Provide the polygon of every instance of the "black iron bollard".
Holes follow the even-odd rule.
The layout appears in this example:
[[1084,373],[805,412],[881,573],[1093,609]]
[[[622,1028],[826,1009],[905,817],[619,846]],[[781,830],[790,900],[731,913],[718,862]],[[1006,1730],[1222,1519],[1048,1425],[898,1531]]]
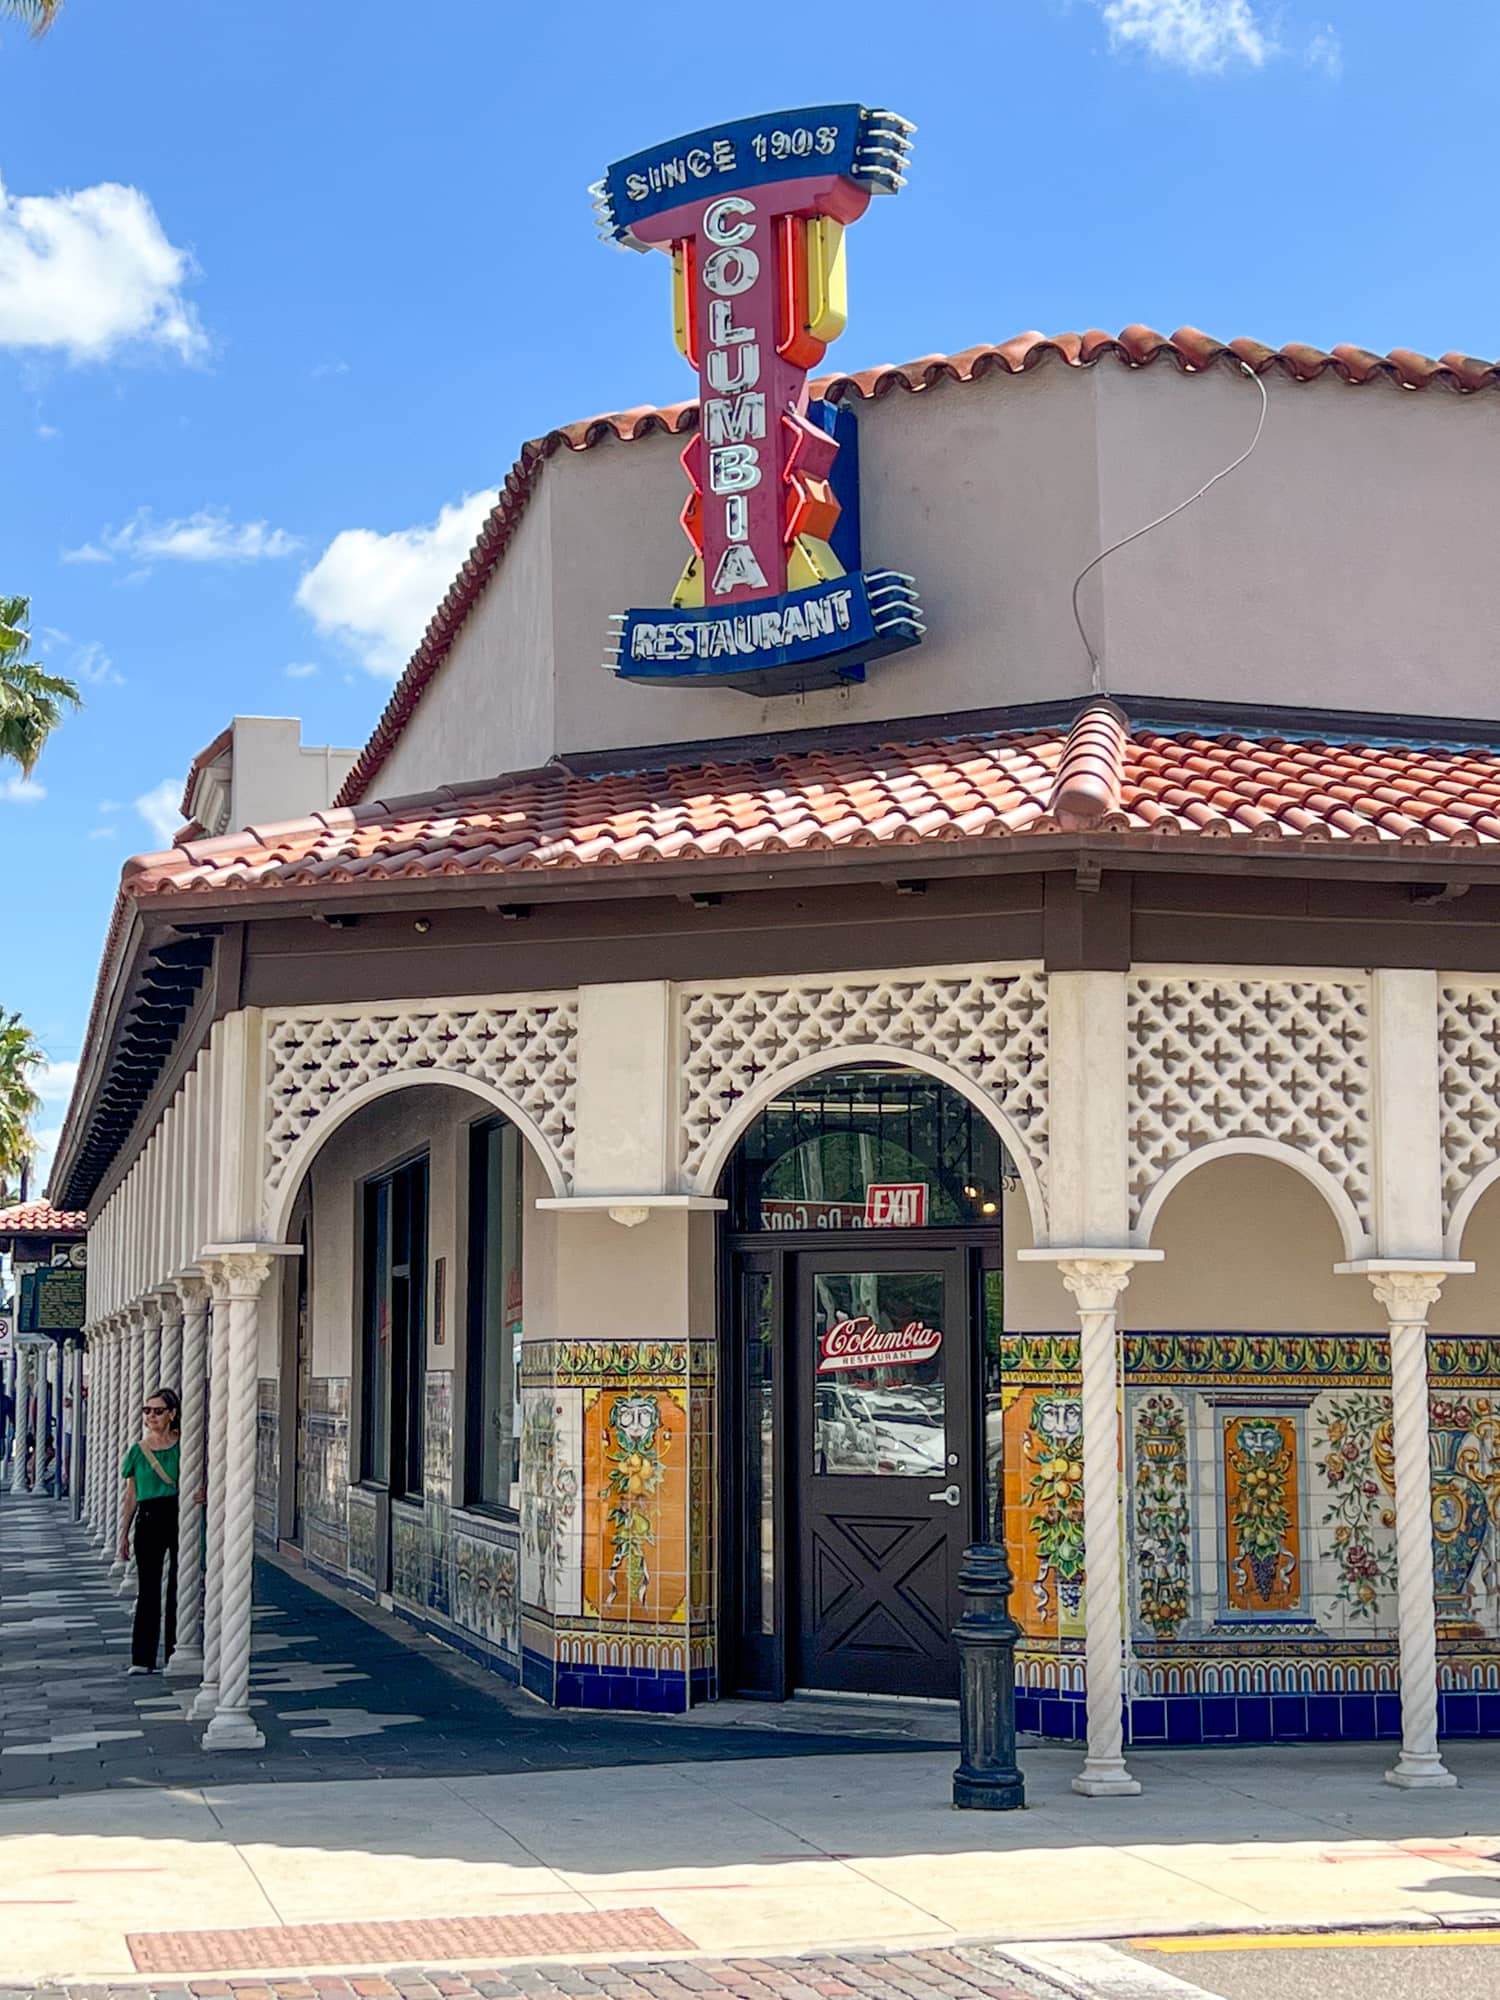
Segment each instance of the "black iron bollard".
[[1014,1581],[1004,1545],[997,1542],[971,1544],[965,1551],[958,1577],[964,1610],[953,1634],[960,1653],[961,1757],[952,1782],[954,1807],[1003,1811],[1022,1808],[1025,1803],[1024,1777],[1017,1765],[1014,1685],[1015,1645],[1021,1631],[1008,1609]]

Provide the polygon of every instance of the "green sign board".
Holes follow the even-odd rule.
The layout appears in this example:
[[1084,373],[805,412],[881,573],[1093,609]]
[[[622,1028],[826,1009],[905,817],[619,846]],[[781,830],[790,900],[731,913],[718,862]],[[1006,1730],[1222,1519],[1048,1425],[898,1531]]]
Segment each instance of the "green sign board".
[[85,1317],[85,1271],[68,1268],[57,1268],[25,1273],[21,1280],[19,1330],[23,1332],[65,1333],[82,1330]]

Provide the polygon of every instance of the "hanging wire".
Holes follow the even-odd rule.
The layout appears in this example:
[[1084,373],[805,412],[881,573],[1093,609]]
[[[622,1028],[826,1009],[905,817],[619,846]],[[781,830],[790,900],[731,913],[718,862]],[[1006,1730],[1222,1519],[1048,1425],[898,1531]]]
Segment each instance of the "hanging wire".
[[1125,548],[1174,518],[1203,497],[1217,484],[1243,465],[1253,452],[1259,442],[1268,411],[1268,399],[1264,381],[1242,360],[1238,366],[1260,391],[1261,407],[1254,433],[1248,446],[1240,455],[1214,475],[1194,493],[1163,514],[1101,551],[1077,576],[1072,587],[1072,607],[1075,623],[1091,665],[1091,692],[1097,695],[1105,692],[1103,668],[1085,629],[1079,602],[1079,588],[1092,571],[1111,555]]

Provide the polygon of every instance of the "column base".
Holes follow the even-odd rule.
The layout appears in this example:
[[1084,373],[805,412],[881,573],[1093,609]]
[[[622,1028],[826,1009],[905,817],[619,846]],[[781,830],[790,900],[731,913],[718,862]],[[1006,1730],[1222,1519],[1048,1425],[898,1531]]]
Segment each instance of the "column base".
[[218,1687],[216,1682],[203,1682],[189,1707],[188,1716],[190,1720],[207,1720],[216,1716],[218,1707]]
[[204,1732],[201,1742],[204,1750],[258,1749],[265,1746],[265,1737],[246,1712],[218,1710]]
[[112,1567],[111,1574],[116,1596],[122,1598],[134,1596],[137,1590],[137,1581],[132,1568],[126,1568],[123,1573],[117,1576],[115,1571]]
[[186,1647],[178,1645],[162,1670],[168,1678],[201,1679],[203,1668],[202,1650],[197,1647]]
[[1458,1783],[1456,1776],[1448,1771],[1437,1754],[1411,1754],[1403,1752],[1396,1766],[1385,1774],[1385,1783],[1402,1790],[1457,1788]]
[[1106,1763],[1086,1763],[1084,1768],[1071,1782],[1073,1791],[1085,1797],[1122,1797],[1140,1795],[1142,1788],[1139,1782],[1131,1777],[1122,1760]]

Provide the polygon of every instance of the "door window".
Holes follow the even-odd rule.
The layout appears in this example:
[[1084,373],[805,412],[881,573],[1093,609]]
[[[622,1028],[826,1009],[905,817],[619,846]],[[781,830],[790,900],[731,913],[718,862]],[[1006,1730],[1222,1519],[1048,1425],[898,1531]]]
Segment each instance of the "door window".
[[923,1477],[942,1474],[946,1466],[945,1335],[945,1283],[942,1273],[931,1271],[819,1271],[813,1279],[814,1337],[812,1344],[815,1473]]

